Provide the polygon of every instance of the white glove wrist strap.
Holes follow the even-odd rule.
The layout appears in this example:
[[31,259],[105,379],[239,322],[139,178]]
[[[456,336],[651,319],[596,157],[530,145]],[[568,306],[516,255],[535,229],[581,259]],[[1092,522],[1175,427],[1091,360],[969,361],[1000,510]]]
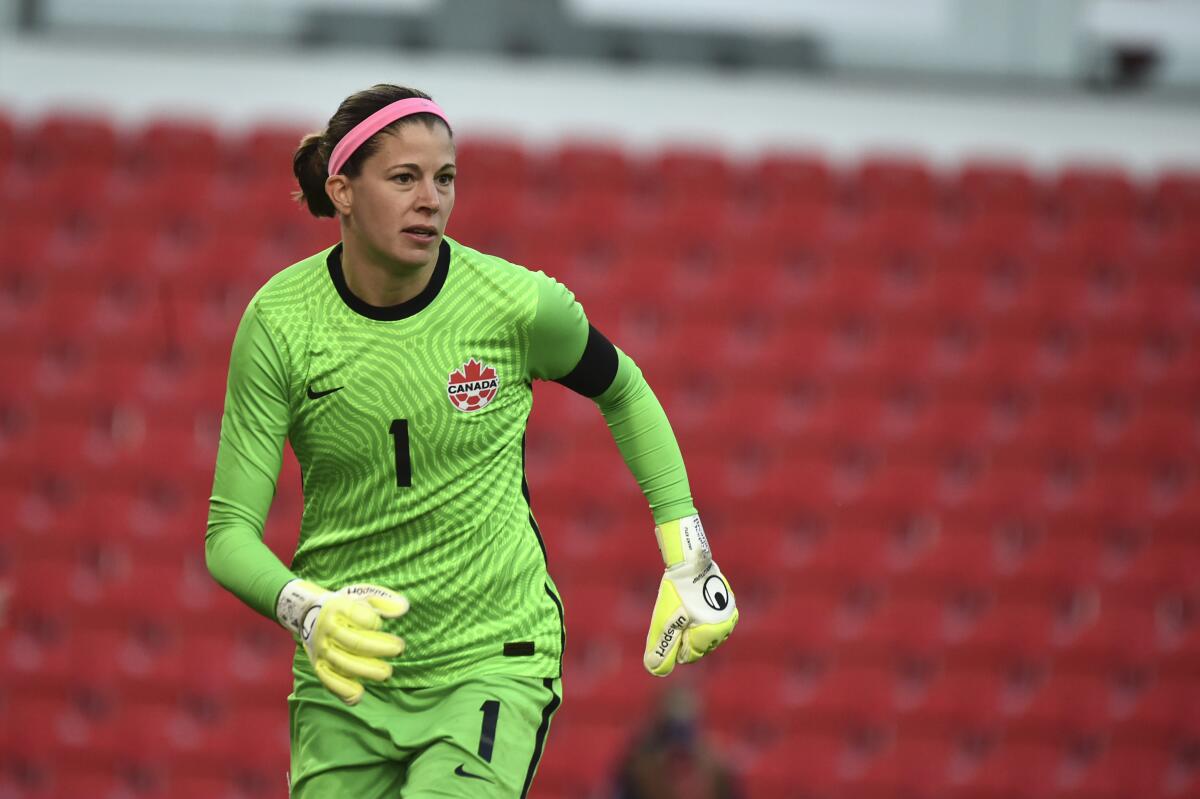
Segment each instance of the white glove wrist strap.
[[308,611],[320,596],[328,592],[307,581],[296,579],[286,584],[282,590],[277,601],[276,616],[279,623],[298,637],[302,635],[304,619]]
[[702,569],[712,560],[711,552],[699,516],[692,515],[656,526],[655,533],[664,562],[668,570],[685,563]]

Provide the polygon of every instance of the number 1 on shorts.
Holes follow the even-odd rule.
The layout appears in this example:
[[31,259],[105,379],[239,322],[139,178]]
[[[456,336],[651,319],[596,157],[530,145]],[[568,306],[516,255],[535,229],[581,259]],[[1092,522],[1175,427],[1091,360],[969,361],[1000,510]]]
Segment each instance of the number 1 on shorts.
[[480,709],[483,713],[482,725],[478,753],[480,758],[486,762],[491,762],[500,708],[500,702],[496,700],[489,700],[484,702]]

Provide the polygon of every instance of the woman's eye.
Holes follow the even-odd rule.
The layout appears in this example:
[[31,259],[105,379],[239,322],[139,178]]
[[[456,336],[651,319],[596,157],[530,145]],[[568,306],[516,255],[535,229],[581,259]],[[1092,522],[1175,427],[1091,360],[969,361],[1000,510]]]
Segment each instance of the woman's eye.
[[451,174],[445,174],[439,176],[439,182],[443,185],[450,185],[454,180],[455,176]]
[[408,183],[412,181],[413,177],[411,174],[405,173],[400,174],[396,175],[392,179],[402,183]]

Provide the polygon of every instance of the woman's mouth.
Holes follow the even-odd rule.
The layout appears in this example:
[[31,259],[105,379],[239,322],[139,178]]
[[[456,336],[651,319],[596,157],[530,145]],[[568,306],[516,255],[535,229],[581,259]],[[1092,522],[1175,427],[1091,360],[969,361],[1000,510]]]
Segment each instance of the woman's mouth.
[[425,244],[433,242],[437,237],[437,229],[431,226],[417,225],[404,228],[402,232],[407,236],[421,243]]

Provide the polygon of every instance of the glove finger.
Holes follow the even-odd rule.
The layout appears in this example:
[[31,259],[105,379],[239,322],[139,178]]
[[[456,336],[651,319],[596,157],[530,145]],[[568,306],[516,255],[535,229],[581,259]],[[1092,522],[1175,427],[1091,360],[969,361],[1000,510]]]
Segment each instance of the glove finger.
[[382,631],[366,630],[344,626],[333,627],[328,637],[339,648],[352,654],[374,657],[397,657],[404,651],[405,643],[402,638]]
[[345,594],[353,598],[363,600],[373,608],[378,615],[384,618],[397,618],[404,615],[409,609],[410,605],[406,597],[389,589],[370,584],[355,584],[342,589]]
[[376,611],[365,602],[339,597],[337,602],[331,609],[337,613],[345,623],[338,626],[348,626],[364,630],[378,630],[382,625],[382,621]]
[[677,658],[677,654],[682,638],[681,634],[688,624],[688,618],[677,591],[672,583],[664,579],[660,584],[658,596],[655,604],[647,637],[643,661],[646,669],[652,674],[665,677],[672,672]]
[[363,686],[339,672],[328,663],[319,659],[314,665],[314,669],[318,677],[327,689],[348,705],[354,705],[359,702],[364,691]]
[[738,613],[736,608],[729,620],[721,623],[696,625],[685,630],[682,643],[678,655],[679,663],[687,663],[696,661],[713,650],[728,638],[732,632],[738,620]]
[[366,657],[345,651],[332,646],[325,654],[323,659],[331,666],[346,677],[379,681],[385,680],[391,676],[393,670],[391,664],[379,659]]

